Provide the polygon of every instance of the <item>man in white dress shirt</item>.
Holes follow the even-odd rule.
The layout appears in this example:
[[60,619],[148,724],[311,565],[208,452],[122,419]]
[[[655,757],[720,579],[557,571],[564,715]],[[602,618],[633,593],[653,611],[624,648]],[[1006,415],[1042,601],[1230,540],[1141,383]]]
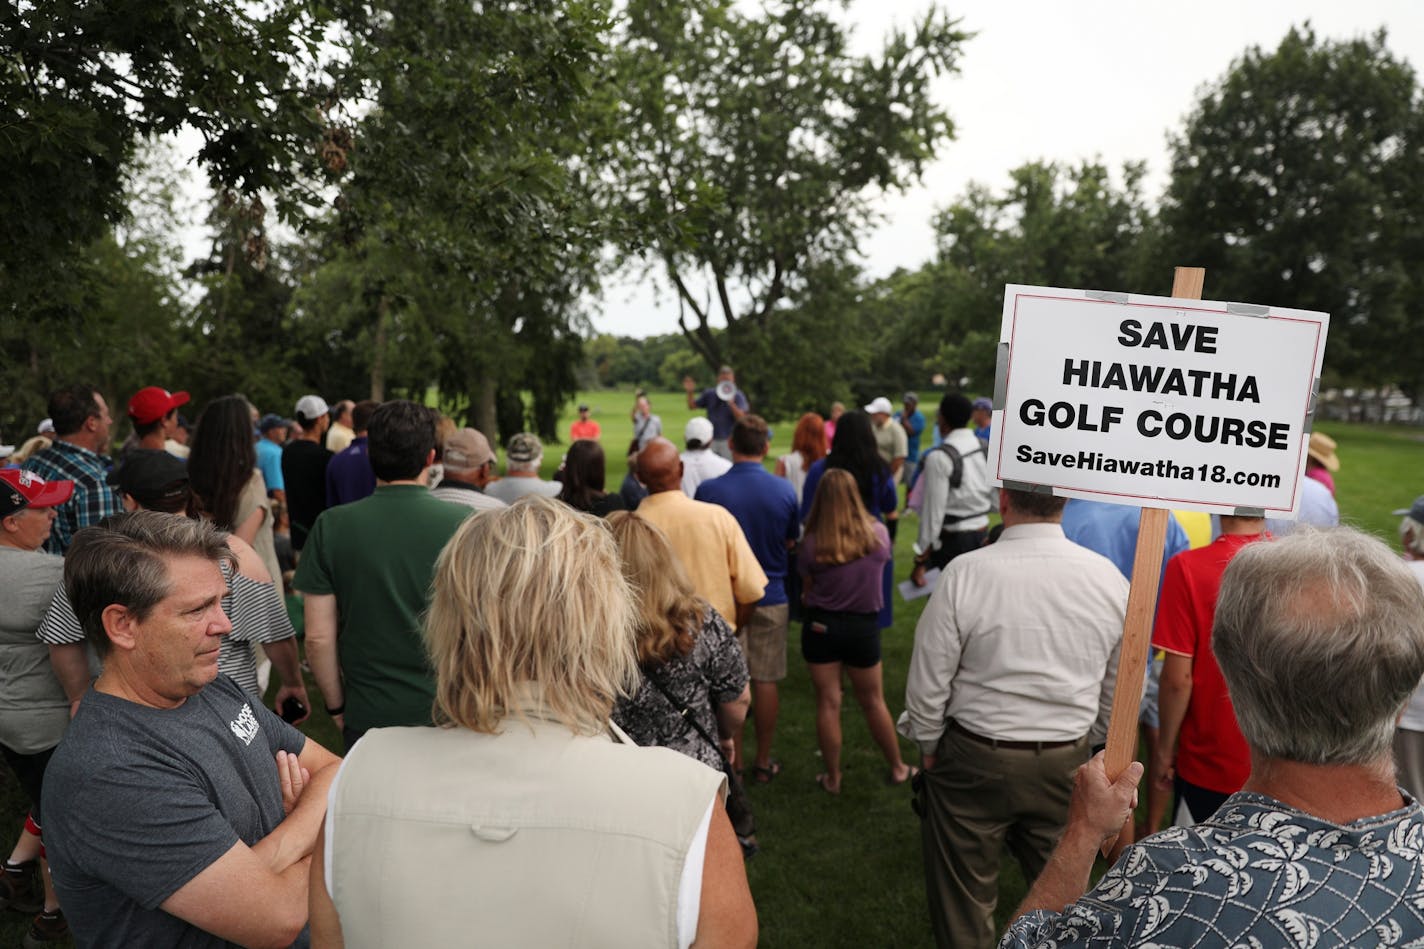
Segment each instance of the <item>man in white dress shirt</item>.
[[1043,868],[1066,823],[1073,773],[1105,737],[1116,676],[1129,583],[1109,560],[1066,539],[1060,527],[1064,498],[1004,488],[998,505],[1006,528],[996,544],[955,558],[946,568],[918,624],[899,732],[920,746],[924,773],[916,781],[916,808],[922,819],[922,841],[931,923],[938,946],[971,949],[993,945],[1000,853],[1006,843],[1031,883]]

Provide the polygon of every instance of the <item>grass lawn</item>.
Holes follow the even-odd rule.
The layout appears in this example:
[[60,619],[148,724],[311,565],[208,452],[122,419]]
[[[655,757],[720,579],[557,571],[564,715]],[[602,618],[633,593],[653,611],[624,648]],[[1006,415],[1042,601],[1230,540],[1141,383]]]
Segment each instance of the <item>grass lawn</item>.
[[[909,787],[885,787],[885,765],[873,746],[858,708],[847,692],[842,719],[844,729],[843,794],[833,799],[812,783],[820,767],[816,745],[811,684],[799,656],[799,629],[792,629],[789,676],[783,683],[775,753],[785,769],[770,785],[750,785],[763,851],[747,865],[760,920],[763,947],[910,947],[931,945],[923,890],[917,820],[911,810]],[[1342,518],[1397,545],[1393,511],[1423,492],[1424,431],[1394,427],[1322,425],[1338,443],[1342,467],[1336,478]],[[603,429],[602,442],[609,453],[608,480],[615,490],[624,473],[623,452],[631,438],[631,391],[582,393]],[[895,625],[883,637],[885,692],[894,716],[901,710],[914,627],[925,601],[895,604]],[[680,444],[683,426],[693,414],[680,393],[652,393],[653,411],[661,416],[665,433]],[[1027,889],[1015,863],[1005,855],[997,919],[1002,926]],[[7,769],[0,780],[0,812],[12,815],[3,830],[5,847],[12,843],[24,810],[22,797]],[[900,530],[895,557],[897,580],[907,577],[916,521],[908,518]],[[340,741],[329,718],[318,710],[303,728],[318,741],[340,752]],[[17,945],[28,921],[13,912],[0,920],[0,944]],[[794,420],[776,420],[772,456],[787,452]],[[546,448],[545,473],[553,473],[565,446],[551,445]],[[559,428],[566,443],[571,411]],[[903,745],[907,760],[915,760],[913,748]]]

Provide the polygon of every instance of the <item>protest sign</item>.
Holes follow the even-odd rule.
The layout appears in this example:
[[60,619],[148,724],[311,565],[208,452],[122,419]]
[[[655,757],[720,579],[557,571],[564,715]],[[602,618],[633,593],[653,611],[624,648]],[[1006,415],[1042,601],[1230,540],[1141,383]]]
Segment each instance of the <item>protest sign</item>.
[[1286,308],[1009,284],[1005,293],[995,408],[989,455],[993,477],[1003,484],[1049,486],[1062,496],[1223,513],[1263,512],[1273,517],[1295,517],[1328,326],[1327,314]]

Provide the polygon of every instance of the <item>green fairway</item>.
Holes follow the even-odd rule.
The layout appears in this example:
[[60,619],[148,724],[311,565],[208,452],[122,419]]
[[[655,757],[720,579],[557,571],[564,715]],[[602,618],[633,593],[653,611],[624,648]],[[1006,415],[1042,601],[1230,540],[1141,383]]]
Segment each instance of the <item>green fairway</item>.
[[[769,947],[909,947],[930,945],[920,860],[917,819],[911,811],[909,786],[885,787],[886,766],[871,741],[858,708],[847,691],[842,714],[845,741],[843,794],[831,798],[812,782],[820,767],[815,738],[812,689],[799,653],[799,629],[792,628],[788,677],[783,683],[775,753],[784,771],[769,785],[749,785],[758,820],[762,852],[747,865],[761,925],[761,945]],[[1424,489],[1420,463],[1424,456],[1424,431],[1391,427],[1329,424],[1319,426],[1338,441],[1341,470],[1336,476],[1342,519],[1397,545],[1393,509],[1405,506]],[[581,393],[603,428],[601,441],[609,453],[608,485],[615,490],[624,473],[623,454],[632,436],[630,391]],[[915,624],[926,600],[909,605],[896,601],[894,626],[882,637],[886,694],[893,716],[901,711]],[[654,392],[650,398],[668,436],[680,445],[684,423],[693,415],[682,393]],[[1002,927],[1026,888],[1014,862],[1006,855],[997,918]],[[21,795],[7,769],[0,799],[8,816],[6,847],[13,839],[24,811]],[[896,580],[907,577],[916,520],[904,521],[895,547]],[[342,749],[330,719],[318,710],[304,728],[308,734],[337,751]],[[553,473],[566,446],[573,405],[559,425],[564,444],[546,447],[545,473]],[[11,912],[0,925],[0,942],[16,945],[28,921]],[[775,420],[772,458],[787,451],[794,420]],[[907,760],[918,759],[912,747],[903,745]],[[317,709],[320,695],[309,685]]]

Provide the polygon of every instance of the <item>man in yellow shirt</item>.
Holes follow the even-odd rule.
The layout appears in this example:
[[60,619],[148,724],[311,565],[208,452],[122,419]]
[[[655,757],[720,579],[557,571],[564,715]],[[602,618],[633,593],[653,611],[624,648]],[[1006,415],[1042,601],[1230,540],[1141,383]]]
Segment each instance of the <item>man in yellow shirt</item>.
[[706,599],[734,629],[741,627],[763,596],[768,580],[734,516],[722,506],[692,500],[681,491],[682,463],[677,448],[669,441],[658,437],[638,454],[637,476],[650,493],[638,506],[637,514],[662,529],[689,576],[696,593]]

